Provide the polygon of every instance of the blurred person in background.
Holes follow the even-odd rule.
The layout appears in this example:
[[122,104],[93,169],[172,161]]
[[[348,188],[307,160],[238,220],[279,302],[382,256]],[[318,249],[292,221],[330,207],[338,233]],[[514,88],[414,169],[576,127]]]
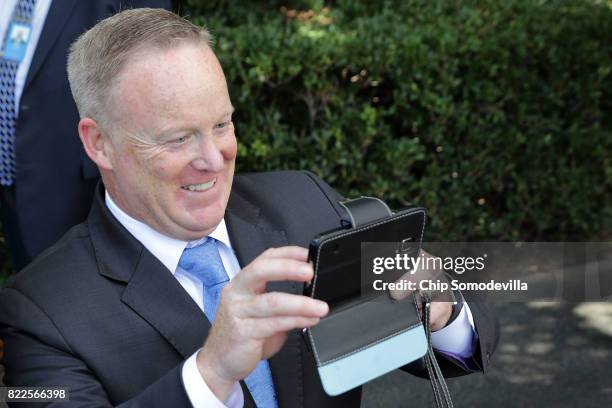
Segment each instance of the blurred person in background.
[[89,1],[67,0],[1,0],[0,5],[0,162],[0,217],[13,269],[20,270],[37,255],[60,238],[70,227],[84,220],[88,213],[99,174],[97,168],[86,156],[79,140],[76,128],[79,116],[70,92],[66,70],[68,48],[77,37],[100,20],[126,8],[149,7],[171,8],[171,0],[103,0]]

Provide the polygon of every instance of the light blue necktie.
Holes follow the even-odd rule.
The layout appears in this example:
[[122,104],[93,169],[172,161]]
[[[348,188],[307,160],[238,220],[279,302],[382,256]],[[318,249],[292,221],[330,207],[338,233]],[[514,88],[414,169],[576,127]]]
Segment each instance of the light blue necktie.
[[[208,236],[205,241],[196,246],[186,248],[179,261],[179,267],[198,278],[203,283],[204,312],[211,323],[213,323],[222,289],[229,281],[217,248],[217,241]],[[270,369],[267,360],[262,360],[245,380],[244,380],[258,408],[277,408],[277,402]]]
[[[19,66],[19,62],[2,58],[0,58],[0,185],[9,186],[13,184],[15,176],[15,125],[16,121],[15,100],[15,84],[16,74]],[[1,49],[4,49],[12,22],[25,22],[30,23],[36,0],[18,0],[13,11],[12,17],[5,34]]]

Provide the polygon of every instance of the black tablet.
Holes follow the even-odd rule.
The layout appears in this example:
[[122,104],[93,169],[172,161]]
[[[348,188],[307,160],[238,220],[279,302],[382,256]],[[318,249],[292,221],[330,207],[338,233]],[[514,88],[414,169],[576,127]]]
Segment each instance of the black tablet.
[[[426,210],[421,207],[414,207],[395,212],[392,216],[355,227],[342,228],[320,234],[311,241],[309,251],[309,259],[313,264],[315,275],[312,282],[305,287],[305,294],[327,302],[332,309],[341,305],[348,300],[359,296],[368,288],[375,276],[371,273],[362,273],[362,250],[367,250],[366,243],[378,243],[383,242],[397,244],[397,250],[413,257],[418,256],[426,221]],[[399,273],[398,276],[385,276],[385,279],[397,279],[404,273]]]

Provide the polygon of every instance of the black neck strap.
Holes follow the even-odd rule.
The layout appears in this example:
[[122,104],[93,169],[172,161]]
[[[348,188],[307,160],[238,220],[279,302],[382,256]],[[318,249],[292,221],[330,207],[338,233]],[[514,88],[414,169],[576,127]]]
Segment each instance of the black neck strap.
[[388,217],[393,214],[385,202],[377,198],[366,196],[340,202],[338,203],[344,207],[348,215],[342,220],[343,224],[349,224],[349,226],[354,228],[374,221]]

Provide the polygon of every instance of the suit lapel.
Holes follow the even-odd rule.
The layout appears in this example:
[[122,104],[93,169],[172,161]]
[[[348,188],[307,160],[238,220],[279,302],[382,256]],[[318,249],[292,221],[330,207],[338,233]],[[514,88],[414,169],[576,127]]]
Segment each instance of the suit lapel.
[[185,359],[202,346],[211,325],[201,310],[162,263],[156,258],[114,218],[104,203],[104,188],[99,184],[88,220],[91,237],[100,274],[110,279],[127,283],[120,299],[159,332]]
[[187,358],[202,346],[210,328],[210,324],[201,310],[187,294],[184,289],[166,268],[151,254],[147,250],[143,249],[141,258],[122,296],[122,301],[149,323],[181,354],[183,358]]
[[39,39],[28,73],[25,85],[26,89],[42,65],[45,59],[65,25],[65,23],[70,16],[78,0],[54,0],[51,3],[44,26]]
[[[225,217],[231,242],[241,267],[245,266],[264,251],[271,247],[285,246],[289,244],[285,232],[262,226],[264,222],[260,209],[243,199],[238,194],[232,193]],[[278,401],[280,407],[297,407],[302,406],[302,378],[303,374],[301,370],[301,337],[297,331],[289,332],[286,343],[280,351],[273,357],[269,361]],[[292,293],[301,293],[302,285],[294,282],[272,282],[268,284],[267,291],[274,291]]]

